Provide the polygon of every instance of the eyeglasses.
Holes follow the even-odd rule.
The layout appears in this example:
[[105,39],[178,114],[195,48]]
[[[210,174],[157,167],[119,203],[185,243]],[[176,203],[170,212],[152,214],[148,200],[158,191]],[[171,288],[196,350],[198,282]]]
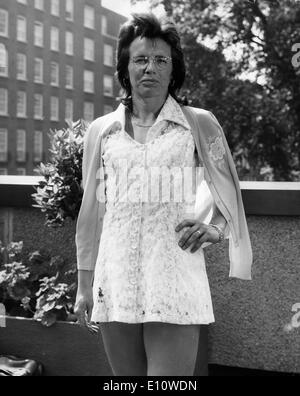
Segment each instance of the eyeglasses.
[[172,60],[172,58],[170,57],[156,55],[158,56],[136,56],[131,58],[131,62],[138,68],[142,68],[149,64],[151,58],[157,68],[161,70],[165,69]]

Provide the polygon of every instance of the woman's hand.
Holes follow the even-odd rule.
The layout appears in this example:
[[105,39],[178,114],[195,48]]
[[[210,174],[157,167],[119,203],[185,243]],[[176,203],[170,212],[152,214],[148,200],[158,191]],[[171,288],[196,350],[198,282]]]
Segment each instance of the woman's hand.
[[77,318],[79,325],[87,329],[93,334],[97,334],[99,330],[98,326],[91,324],[90,322],[93,306],[93,295],[92,288],[87,288],[86,290],[82,291],[78,288],[75,305],[74,312]]
[[217,230],[213,227],[209,225],[200,222],[196,220],[185,219],[180,223],[176,226],[175,231],[178,232],[185,227],[187,227],[187,229],[182,236],[179,241],[179,246],[184,250],[191,246],[192,246],[190,252],[193,253],[199,249],[204,242],[218,243],[219,239],[219,234]]

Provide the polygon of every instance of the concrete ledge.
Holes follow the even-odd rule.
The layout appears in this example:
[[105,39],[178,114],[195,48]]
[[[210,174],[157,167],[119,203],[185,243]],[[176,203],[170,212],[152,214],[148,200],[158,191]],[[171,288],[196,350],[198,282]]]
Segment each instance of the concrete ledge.
[[[300,182],[245,182],[241,181],[240,185],[246,214],[263,215],[300,215]],[[37,176],[0,176],[0,206],[9,207],[31,207],[34,202],[31,196],[35,191],[33,186],[38,185],[39,181],[43,180],[43,177]]]

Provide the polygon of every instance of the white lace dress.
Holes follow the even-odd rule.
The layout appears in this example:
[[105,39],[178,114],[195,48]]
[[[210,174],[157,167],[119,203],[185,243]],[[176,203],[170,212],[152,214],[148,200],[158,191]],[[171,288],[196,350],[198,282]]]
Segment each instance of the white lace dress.
[[[195,191],[191,192],[192,202],[175,202],[171,199],[163,201],[163,193],[159,189],[160,199],[145,198],[145,191],[154,191],[149,186],[149,169],[156,167],[165,167],[169,169],[188,167],[196,169],[194,140],[191,131],[171,122],[162,121],[150,128],[146,143],[142,144],[133,139],[123,128],[112,131],[105,140],[103,155],[105,169],[113,169],[115,173],[106,172],[106,195],[113,197],[107,201],[95,272],[93,289],[94,299],[94,306],[91,320],[97,323],[115,321],[130,323],[161,322],[179,324],[206,324],[214,322],[214,317],[210,291],[205,265],[203,249],[199,249],[194,253],[190,253],[190,248],[182,250],[177,243],[186,229],[176,232],[175,228],[183,219],[191,217],[195,202]],[[125,189],[119,188],[124,177],[124,166],[125,162],[127,167],[127,193],[131,200],[124,199]],[[175,191],[180,187],[176,183],[176,178],[171,179],[171,197],[175,197]],[[118,200],[115,193],[119,187]]]

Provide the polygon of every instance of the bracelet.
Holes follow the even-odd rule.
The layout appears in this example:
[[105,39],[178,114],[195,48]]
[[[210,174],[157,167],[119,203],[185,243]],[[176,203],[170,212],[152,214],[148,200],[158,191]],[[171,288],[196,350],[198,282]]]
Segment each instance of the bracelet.
[[208,224],[213,227],[217,230],[219,235],[219,239],[217,243],[223,242],[225,238],[224,233],[219,226],[218,226],[214,224]]

